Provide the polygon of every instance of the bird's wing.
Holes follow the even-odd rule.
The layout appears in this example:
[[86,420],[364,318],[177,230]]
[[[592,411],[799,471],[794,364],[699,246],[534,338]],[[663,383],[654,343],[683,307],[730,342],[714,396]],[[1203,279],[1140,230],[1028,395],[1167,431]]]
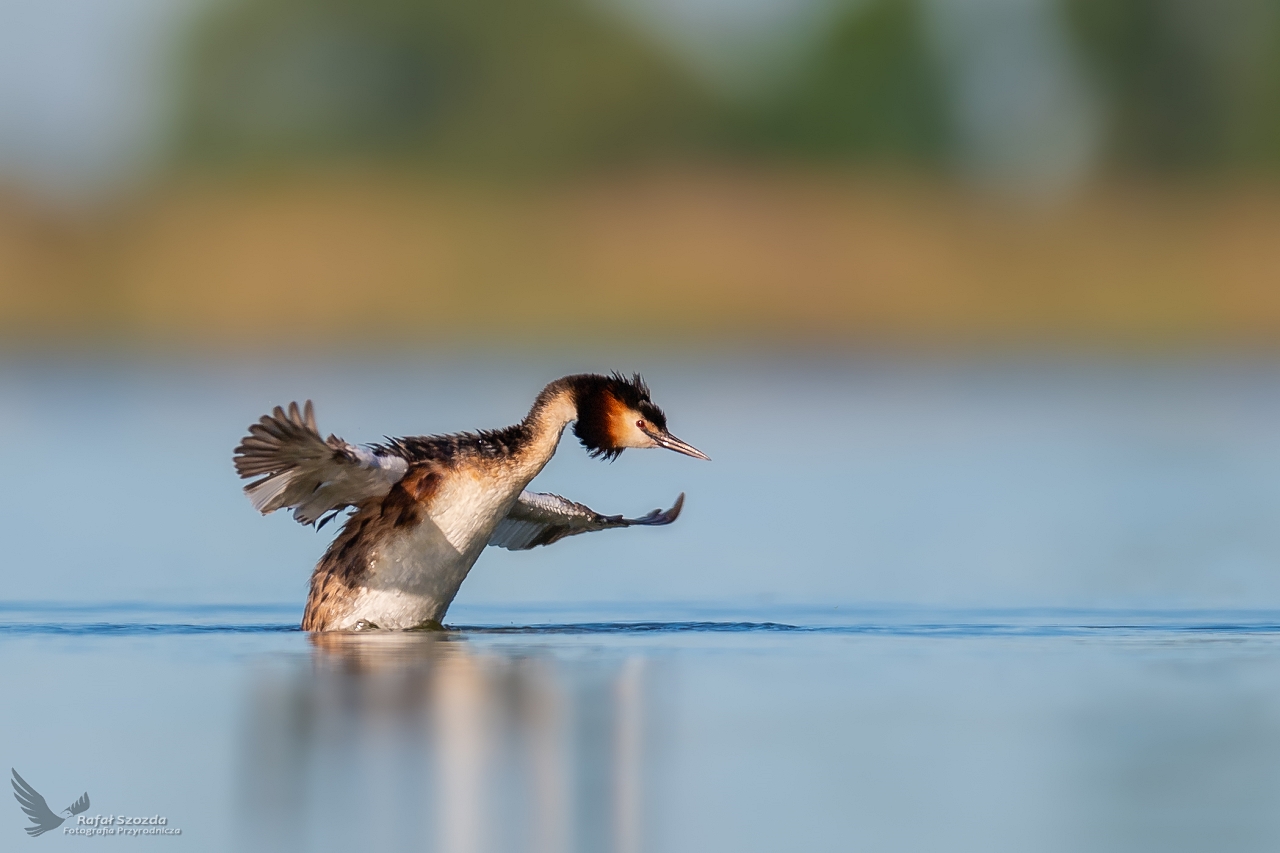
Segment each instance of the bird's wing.
[[405,474],[408,462],[399,456],[349,444],[333,435],[323,440],[316,427],[312,403],[307,401],[301,412],[297,403],[291,403],[287,412],[279,407],[249,427],[249,433],[235,450],[234,461],[237,472],[242,478],[261,477],[244,488],[256,509],[266,514],[284,507],[293,508],[293,518],[303,524],[312,524],[328,511],[334,512],[372,498],[384,496]]
[[67,810],[73,815],[81,814],[86,811],[90,805],[89,795],[85,791]]
[[571,501],[557,495],[524,491],[508,514],[498,524],[490,538],[488,545],[514,550],[526,550],[553,543],[565,537],[586,532],[637,525],[666,525],[676,520],[680,513],[685,495],[681,493],[672,507],[666,510],[655,510],[639,518],[625,518],[620,515],[604,516],[582,504]]
[[15,769],[11,768],[13,778],[11,782],[14,790],[14,794],[22,809],[28,816],[34,825],[25,829],[33,837],[60,825],[64,819],[53,813],[47,805],[45,799],[20,776]]

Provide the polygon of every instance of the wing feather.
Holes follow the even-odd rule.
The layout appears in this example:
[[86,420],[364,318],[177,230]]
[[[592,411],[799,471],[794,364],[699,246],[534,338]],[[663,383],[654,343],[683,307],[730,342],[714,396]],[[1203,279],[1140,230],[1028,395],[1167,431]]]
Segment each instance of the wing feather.
[[508,514],[499,522],[489,540],[488,545],[514,550],[528,550],[541,545],[548,545],[568,536],[600,530],[638,525],[655,526],[670,524],[679,517],[685,497],[682,492],[672,507],[666,510],[657,509],[639,518],[625,518],[620,515],[605,516],[584,505],[553,494],[524,491]]
[[68,811],[73,815],[81,814],[87,810],[90,806],[89,795],[85,791],[72,805],[68,807]]
[[369,499],[386,495],[408,470],[405,458],[379,449],[352,445],[333,435],[323,440],[316,426],[313,403],[309,399],[301,409],[295,401],[286,410],[280,406],[251,426],[234,453],[236,472],[243,478],[261,477],[244,488],[255,508],[264,514],[283,508],[293,508],[293,517],[301,524],[313,524],[329,511],[337,511]]
[[10,768],[13,778],[11,782],[15,796],[23,812],[27,814],[34,825],[25,829],[33,837],[60,825],[64,819],[53,813],[44,798],[19,775],[14,768]]

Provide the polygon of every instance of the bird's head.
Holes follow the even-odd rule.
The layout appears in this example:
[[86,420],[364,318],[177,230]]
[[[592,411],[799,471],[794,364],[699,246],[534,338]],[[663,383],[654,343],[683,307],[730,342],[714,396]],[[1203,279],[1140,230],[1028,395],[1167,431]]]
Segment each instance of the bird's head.
[[617,373],[610,376],[588,374],[573,378],[574,395],[577,411],[574,433],[591,455],[614,459],[626,448],[665,448],[700,459],[709,460],[707,455],[668,432],[665,414],[651,399],[649,390],[638,373],[629,378]]

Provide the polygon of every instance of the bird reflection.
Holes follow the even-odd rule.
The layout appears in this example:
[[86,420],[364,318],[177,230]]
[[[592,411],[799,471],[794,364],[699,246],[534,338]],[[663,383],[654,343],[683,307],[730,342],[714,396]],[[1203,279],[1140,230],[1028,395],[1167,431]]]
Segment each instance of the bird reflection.
[[313,635],[310,658],[277,661],[261,671],[250,689],[242,736],[240,803],[245,848],[269,850],[347,850],[366,845],[457,853],[488,851],[612,851],[638,853],[643,847],[646,766],[651,752],[646,723],[651,669],[642,658],[565,659],[532,647],[495,647],[443,632],[382,633]]

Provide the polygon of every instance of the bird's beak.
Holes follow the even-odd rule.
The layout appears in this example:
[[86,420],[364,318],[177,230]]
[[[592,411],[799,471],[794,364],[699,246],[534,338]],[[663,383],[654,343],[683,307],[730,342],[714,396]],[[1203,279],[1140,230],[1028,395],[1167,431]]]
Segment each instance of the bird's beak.
[[668,449],[699,459],[710,461],[710,457],[698,449],[665,431],[659,432],[646,432],[658,446]]

